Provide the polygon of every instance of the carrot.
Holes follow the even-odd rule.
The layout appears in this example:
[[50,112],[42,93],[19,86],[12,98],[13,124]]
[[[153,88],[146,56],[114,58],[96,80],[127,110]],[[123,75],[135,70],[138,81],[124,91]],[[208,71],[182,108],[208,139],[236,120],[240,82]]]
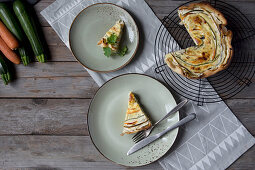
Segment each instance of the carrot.
[[9,48],[2,38],[0,36],[0,51],[2,51],[2,52],[5,56],[7,58],[12,62],[16,64],[20,64],[20,60],[21,61],[17,54]]
[[0,20],[0,35],[1,37],[5,42],[8,46],[10,48],[13,50],[17,49],[19,46],[19,44],[17,40],[12,34]]

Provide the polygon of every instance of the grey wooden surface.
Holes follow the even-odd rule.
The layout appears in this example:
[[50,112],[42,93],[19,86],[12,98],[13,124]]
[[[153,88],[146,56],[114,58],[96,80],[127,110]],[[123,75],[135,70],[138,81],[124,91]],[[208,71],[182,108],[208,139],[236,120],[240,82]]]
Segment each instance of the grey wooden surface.
[[[86,116],[90,100],[93,96],[98,88],[93,80],[80,64],[78,64],[70,52],[61,41],[53,30],[39,13],[42,10],[52,3],[55,0],[41,0],[35,7],[37,13],[51,54],[51,58],[49,62],[45,64],[38,63],[36,62],[27,67],[20,65],[16,67],[17,79],[8,86],[4,86],[2,80],[0,80],[0,167],[8,169],[30,168],[43,169],[113,169],[135,169],[123,167],[112,163],[99,154],[92,144],[88,135],[86,120]],[[239,94],[226,102],[235,114],[254,136],[255,134],[255,77],[252,84]],[[166,15],[172,10],[186,1],[172,0],[145,0],[155,12],[158,17],[162,19]],[[237,169],[243,170],[255,168],[255,148],[253,147],[228,168],[232,170]],[[253,24],[255,21],[255,0],[227,0],[227,2],[233,5],[242,11],[249,19]],[[160,169],[160,166],[156,163],[136,169]]]

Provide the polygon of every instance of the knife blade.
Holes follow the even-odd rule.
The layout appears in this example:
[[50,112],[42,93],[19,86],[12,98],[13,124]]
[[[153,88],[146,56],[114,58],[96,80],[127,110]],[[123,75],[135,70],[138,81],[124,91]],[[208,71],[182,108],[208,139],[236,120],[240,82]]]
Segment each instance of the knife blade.
[[169,127],[163,131],[152,136],[150,136],[142,140],[130,148],[128,152],[127,151],[127,155],[129,155],[139,150],[156,140],[168,132],[186,123],[191,121],[192,120],[196,118],[196,114],[194,113],[192,113],[190,114],[181,120],[179,121],[175,124]]

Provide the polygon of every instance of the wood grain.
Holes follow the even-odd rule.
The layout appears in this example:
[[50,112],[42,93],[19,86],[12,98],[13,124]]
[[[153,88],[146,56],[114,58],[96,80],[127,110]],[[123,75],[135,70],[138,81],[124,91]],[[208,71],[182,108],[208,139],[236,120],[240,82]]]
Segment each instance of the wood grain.
[[42,30],[45,37],[46,42],[48,46],[65,46],[65,45],[61,40],[54,30],[53,29],[52,27],[42,27]]
[[[148,170],[157,169],[161,169],[159,165],[155,163],[145,166],[138,168],[128,168],[118,165],[114,164],[103,157],[93,146],[89,138],[84,136],[0,136],[1,146],[0,164],[2,168],[28,168],[45,169],[59,169],[57,168],[66,169],[110,169],[144,169]],[[235,163],[229,167],[229,170],[246,170],[254,168],[253,159],[255,152],[254,147],[248,151],[239,159]]]
[[22,103],[20,99],[0,99],[0,136],[9,134],[14,135],[39,135],[37,134],[46,135],[69,135],[73,136],[78,135],[88,135],[87,124],[87,113],[90,101],[90,99],[22,99]]
[[42,27],[46,27],[50,26],[48,23],[43,17],[40,13],[43,9],[47,8],[50,4],[54,2],[54,0],[41,0],[41,1],[37,3],[34,7],[34,9],[37,15],[37,17]]
[[[1,145],[0,165],[2,165],[2,168],[19,168],[28,167],[45,168],[49,169],[51,168],[72,169],[76,168],[85,169],[126,169],[128,168],[118,165],[114,164],[106,159],[96,150],[91,141],[89,137],[81,136],[0,136]],[[151,164],[151,165],[135,169],[160,169],[159,164]]]
[[16,66],[16,76],[19,78],[26,78],[41,77],[39,78],[46,77],[88,77],[89,75],[82,65],[77,62],[53,62],[41,63],[35,62],[33,63],[32,63],[28,66],[20,65]]
[[[24,135],[38,135],[36,134],[45,135],[68,135],[72,136],[79,135],[88,135],[87,124],[87,113],[90,101],[90,99],[36,99],[22,99],[22,103],[20,99],[0,99],[0,135],[17,134]],[[254,125],[255,114],[250,114],[255,112],[255,100],[245,99],[232,99],[227,101],[227,104],[232,110],[238,118],[246,127],[250,131],[252,135],[255,135],[255,123]]]
[[[22,168],[31,169],[134,169],[120,166],[112,163],[99,154],[92,144],[88,136],[86,117],[89,103],[98,87],[82,66],[78,64],[68,48],[67,48],[47,22],[39,13],[56,0],[42,0],[34,6],[45,37],[51,56],[47,64],[34,63],[27,67],[20,65],[16,67],[17,79],[8,86],[4,86],[1,79],[0,83],[0,167],[4,169],[18,169]],[[255,109],[255,90],[255,78],[252,84],[232,99],[225,101],[238,118],[253,135],[255,135]],[[178,6],[188,1],[183,0],[146,0],[159,18],[161,19]],[[255,148],[253,147],[227,169],[233,170],[254,169]],[[254,25],[255,19],[254,0],[227,0],[227,2],[241,10]],[[151,165],[136,169],[160,169],[159,164],[153,163]],[[255,54],[255,48],[252,48],[252,53]]]
[[50,54],[50,58],[48,62],[57,61],[65,61],[63,62],[68,61],[75,61],[76,63],[76,60],[74,56],[73,56],[71,52],[66,46],[58,45],[52,45],[48,46],[49,48]]
[[6,87],[3,83],[1,79],[0,84],[0,98],[92,98],[98,88],[98,87],[94,81],[91,77],[50,77],[46,78],[44,77],[24,78],[20,77],[17,79],[7,86]]
[[[98,87],[92,78],[88,76],[85,70],[83,71],[80,65],[76,63],[69,63],[61,62],[57,64],[46,63],[48,64],[35,63],[38,67],[31,68],[31,72],[27,74],[29,67],[25,68],[22,66],[17,67],[18,75],[23,75],[12,82],[6,87],[0,79],[0,98],[38,98],[92,98],[97,90]],[[244,98],[243,99],[255,99],[255,91],[253,90],[255,87],[255,76],[252,80],[253,83],[238,94],[231,98],[236,99]],[[70,67],[66,66],[66,64],[70,64]]]
[[255,133],[255,122],[254,124],[255,116],[255,100],[253,99],[230,99],[226,101],[226,103],[230,108],[232,111],[236,116],[250,132],[254,137]]
[[[176,8],[177,7],[187,2],[188,1],[182,0],[146,0],[146,1],[150,6],[159,18],[161,19],[165,16],[169,14],[169,12]],[[240,1],[238,0],[227,0],[226,2],[236,7],[246,15],[251,21],[252,23],[255,19],[255,15],[252,11],[254,7],[254,1],[252,0],[241,0],[245,2],[240,3]],[[35,6],[35,10],[39,19],[39,21],[43,27],[48,27],[49,25],[47,21],[40,15],[40,12],[52,3],[55,2],[50,0],[51,1],[46,0],[46,1],[43,0],[43,1],[36,4]]]
[[244,90],[243,90],[239,93],[231,98],[234,99],[248,99],[250,98],[251,100],[255,98],[255,94],[254,90],[251,90],[255,88],[255,84],[254,81],[255,83],[254,79],[255,80],[253,76],[252,83],[248,86],[246,86]]

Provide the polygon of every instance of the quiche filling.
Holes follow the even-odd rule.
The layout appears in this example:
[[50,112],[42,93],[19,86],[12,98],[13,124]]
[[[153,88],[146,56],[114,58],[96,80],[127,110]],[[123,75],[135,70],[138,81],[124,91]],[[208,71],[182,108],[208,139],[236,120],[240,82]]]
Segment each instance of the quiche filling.
[[[118,20],[120,21],[117,21],[115,25],[111,28],[109,29],[111,30],[107,31],[103,38],[98,42],[98,46],[99,45],[102,47],[108,47],[112,49],[110,50],[117,52],[117,51],[119,47],[120,42],[122,35],[123,29],[125,24],[124,23],[122,20]],[[115,43],[108,42],[109,38],[113,35],[117,36],[116,37]]]
[[185,76],[185,77],[193,79],[205,78],[227,67],[230,61],[232,54],[232,45],[231,47],[232,32],[225,27],[226,21],[222,14],[208,4],[204,3],[191,4],[191,5],[187,7],[181,7],[178,11],[181,22],[185,27],[196,45],[182,50],[170,53],[165,56],[165,61],[170,68],[174,71]]
[[121,56],[123,56],[127,53],[128,49],[127,46],[125,46],[120,49],[120,43],[122,36],[125,24],[124,21],[120,20],[118,21],[117,21],[115,25],[107,31],[105,35],[100,40],[97,44],[98,45],[103,48],[105,57],[106,56],[109,57],[112,55],[116,55],[117,54]]
[[123,127],[123,131],[121,135],[128,134],[130,134],[138,132],[142,130],[145,130],[151,127],[151,122],[141,108],[137,100],[132,92],[130,92],[129,95],[128,109],[127,109],[124,123]]

